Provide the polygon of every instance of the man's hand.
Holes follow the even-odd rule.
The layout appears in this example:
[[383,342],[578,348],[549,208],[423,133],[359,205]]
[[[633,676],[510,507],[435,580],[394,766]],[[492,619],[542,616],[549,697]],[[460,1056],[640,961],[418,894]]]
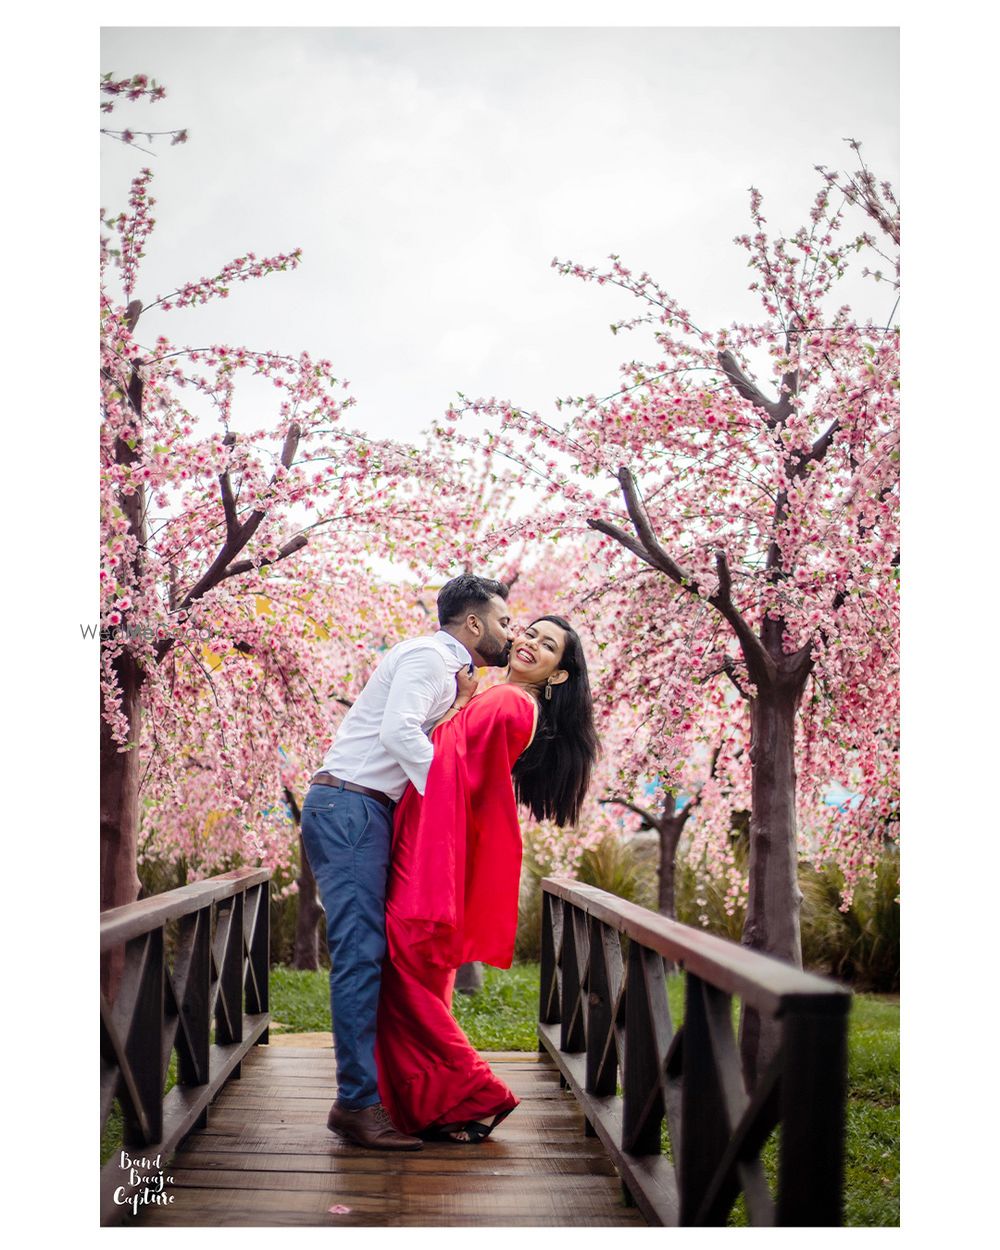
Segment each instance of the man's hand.
[[455,701],[452,706],[456,709],[464,707],[471,699],[478,687],[478,678],[471,666],[460,668],[456,675],[456,686],[457,692]]

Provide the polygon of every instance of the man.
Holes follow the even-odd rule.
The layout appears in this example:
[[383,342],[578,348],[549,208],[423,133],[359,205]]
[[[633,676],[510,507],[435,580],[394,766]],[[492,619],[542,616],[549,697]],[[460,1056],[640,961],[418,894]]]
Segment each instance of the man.
[[467,702],[475,688],[472,666],[506,666],[513,638],[503,583],[465,574],[446,583],[438,595],[439,632],[399,643],[385,655],[343,721],[309,791],[302,810],[301,835],[325,907],[331,965],[330,982],[338,1093],[328,1117],[328,1128],[359,1144],[380,1149],[420,1149],[422,1142],[396,1130],[379,1098],[374,1053],[378,996],[385,945],[384,911],[393,809],[409,781],[423,794],[434,750],[427,733],[450,709]]

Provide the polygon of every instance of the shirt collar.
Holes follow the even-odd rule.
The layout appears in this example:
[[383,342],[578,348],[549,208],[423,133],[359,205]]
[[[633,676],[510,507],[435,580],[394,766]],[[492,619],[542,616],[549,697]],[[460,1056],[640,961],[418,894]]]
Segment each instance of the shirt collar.
[[466,647],[452,635],[441,628],[435,635],[435,639],[443,644],[459,661],[462,666],[472,663],[472,656]]

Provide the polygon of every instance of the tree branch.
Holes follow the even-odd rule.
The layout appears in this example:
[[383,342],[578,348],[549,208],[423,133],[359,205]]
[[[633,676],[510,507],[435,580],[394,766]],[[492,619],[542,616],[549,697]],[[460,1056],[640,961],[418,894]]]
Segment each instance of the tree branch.
[[724,552],[719,549],[716,553],[716,566],[720,587],[707,599],[730,624],[740,643],[751,680],[758,685],[768,683],[776,677],[776,664],[757,636],[733,603],[731,597],[731,572]]
[[[226,527],[226,543],[235,545],[238,540],[240,526],[237,517],[236,507],[228,467],[219,477]],[[223,445],[231,448],[236,443],[236,436],[231,433],[227,433],[223,441]]]
[[257,566],[247,558],[229,566],[219,580],[224,580],[230,577],[250,571],[255,568],[275,563],[295,553],[308,544],[308,536],[300,534],[283,545],[273,560],[265,559],[261,560]]
[[623,806],[638,815],[652,828],[660,830],[661,826],[661,818],[647,810],[620,796],[609,796],[598,800],[601,805],[615,804]]
[[650,557],[640,543],[618,527],[610,523],[597,519],[588,519],[586,523],[588,527],[612,537],[646,564],[662,572],[666,571]]
[[828,428],[816,441],[808,452],[800,458],[793,471],[792,476],[801,477],[808,463],[822,460],[832,443],[836,434],[840,428],[840,420],[838,416]]
[[[638,535],[638,541],[616,526],[598,519],[588,519],[587,526],[612,537],[650,566],[664,573],[683,589],[700,598],[699,582],[692,576],[685,573],[660,545],[639,494],[635,479],[629,468],[621,467],[617,475],[628,512]],[[772,680],[776,673],[775,663],[731,600],[731,574],[724,553],[720,551],[716,555],[716,566],[719,577],[719,588],[706,599],[731,625],[741,645],[751,678],[757,685]]]
[[721,674],[725,674],[738,692],[745,700],[749,701],[750,697],[749,695],[739,682],[735,674],[734,662],[731,656],[727,655],[719,666],[706,676],[711,677]]
[[[184,597],[179,606],[179,610],[184,610],[224,579],[231,561],[246,544],[256,531],[266,514],[265,510],[255,509],[238,529],[232,542],[228,536],[218,555],[200,579]],[[283,466],[289,467],[300,439],[300,427],[294,423],[285,439],[280,459]],[[243,571],[252,566],[247,562]],[[276,479],[272,477],[272,486]]]
[[635,479],[630,470],[623,467],[618,470],[617,477],[622,490],[627,510],[640,541],[658,568],[665,572],[678,584],[696,594],[698,593],[698,585],[694,578],[684,573],[660,545],[639,494]]
[[782,393],[778,401],[768,400],[754,383],[749,380],[730,351],[726,350],[718,353],[718,359],[722,369],[738,393],[766,414],[768,425],[774,428],[784,423],[791,412],[791,401],[798,388],[798,370],[792,370],[782,376]]
[[[842,589],[837,591],[831,604],[831,610],[836,611],[845,603],[848,596],[846,590]],[[890,482],[879,491],[877,499],[878,504],[884,502],[893,492],[897,482]],[[874,528],[874,524],[867,527],[863,522],[859,521],[858,526],[858,535],[863,541]],[[899,567],[900,553],[898,549],[890,562],[890,567]]]
[[128,304],[125,315],[125,324],[129,333],[133,333],[143,309],[143,305],[141,300],[135,299]]
[[[177,611],[186,610],[195,602],[228,577],[246,572],[255,567],[252,561],[244,560],[232,565],[233,559],[246,545],[266,516],[266,510],[256,508],[243,524],[233,529],[227,503],[227,489],[231,500],[231,486],[227,474],[220,477],[227,528],[227,536],[219,553],[202,576],[177,605]],[[301,427],[293,422],[286,436],[279,461],[287,469],[291,465],[301,437]],[[285,544],[276,558],[281,559],[300,549],[309,541],[305,534],[300,534]],[[173,639],[164,639],[157,647],[157,661],[161,660],[173,645]],[[275,562],[264,560],[261,565]],[[272,487],[276,480],[276,475],[271,480]]]
[[[709,778],[714,778],[716,775],[718,761],[721,755],[722,745],[720,741],[713,750],[711,760],[709,774]],[[699,789],[697,797],[699,802],[701,798],[701,789]]]
[[297,423],[293,423],[287,434],[280,458],[280,462],[287,470],[291,466],[301,438],[301,428]]

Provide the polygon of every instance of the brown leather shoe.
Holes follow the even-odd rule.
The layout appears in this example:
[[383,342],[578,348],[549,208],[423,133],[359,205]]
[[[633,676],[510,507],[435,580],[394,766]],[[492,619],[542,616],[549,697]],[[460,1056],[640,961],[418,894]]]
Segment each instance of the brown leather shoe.
[[364,1108],[355,1110],[344,1108],[334,1103],[328,1115],[328,1128],[354,1143],[369,1148],[384,1150],[418,1150],[423,1147],[420,1139],[402,1133],[394,1126],[384,1105],[380,1102]]

